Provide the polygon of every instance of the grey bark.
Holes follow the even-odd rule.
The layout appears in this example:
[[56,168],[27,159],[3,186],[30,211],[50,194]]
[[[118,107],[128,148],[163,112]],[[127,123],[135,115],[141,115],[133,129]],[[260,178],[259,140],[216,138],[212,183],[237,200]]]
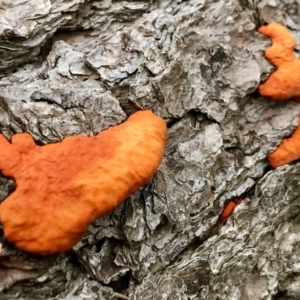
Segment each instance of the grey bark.
[[[172,299],[282,299],[300,299],[300,191],[299,187],[300,163],[295,163],[273,170],[268,166],[267,157],[276,148],[283,138],[291,134],[298,123],[299,104],[291,101],[282,103],[261,97],[256,92],[257,85],[275,69],[266,60],[263,53],[271,41],[257,33],[257,28],[266,22],[276,21],[288,26],[297,41],[296,53],[300,51],[300,1],[213,0],[101,1],[67,0],[43,1],[2,0],[0,4],[0,55],[2,76],[0,82],[0,131],[8,138],[19,132],[29,132],[40,145],[57,141],[74,134],[94,135],[100,131],[123,121],[135,110],[149,108],[168,122],[168,136],[165,155],[162,164],[151,182],[132,195],[113,213],[95,221],[79,244],[70,252],[49,257],[39,257],[22,252],[1,238],[0,265],[0,299]],[[242,196],[244,200],[218,232],[214,226],[227,200]],[[0,177],[0,196],[2,200],[15,189],[13,179]]]

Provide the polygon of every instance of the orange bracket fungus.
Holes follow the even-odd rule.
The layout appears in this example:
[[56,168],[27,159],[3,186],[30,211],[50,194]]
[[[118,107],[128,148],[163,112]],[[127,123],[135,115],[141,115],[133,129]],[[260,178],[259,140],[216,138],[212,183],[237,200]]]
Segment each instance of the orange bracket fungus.
[[[261,95],[272,98],[276,100],[285,100],[292,99],[300,102],[300,60],[294,56],[295,41],[293,37],[285,27],[277,23],[271,23],[266,26],[262,26],[258,30],[260,33],[271,38],[272,40],[272,46],[265,51],[265,55],[270,62],[278,68],[268,79],[265,83],[260,85],[258,89]],[[276,151],[269,155],[268,159],[272,167],[275,168],[291,162],[300,158],[300,124],[294,133],[291,138],[285,139],[283,141]]]
[[265,51],[265,55],[272,64],[277,67],[277,70],[271,74],[267,81],[259,86],[258,89],[261,95],[272,98],[276,100],[283,100],[292,99],[300,102],[300,60],[294,56],[295,41],[293,37],[285,27],[277,23],[271,23],[266,26],[263,26],[258,29],[258,32],[272,39],[272,46]]
[[227,203],[224,208],[222,212],[219,217],[218,222],[217,220],[216,227],[217,227],[221,225],[230,217],[234,210],[236,206],[240,204],[242,201],[242,199],[238,199],[236,200],[232,200]]
[[271,154],[268,157],[269,162],[274,168],[287,164],[300,158],[300,115],[299,118],[299,123],[297,128],[290,138],[284,139],[278,148]]
[[26,251],[43,255],[67,251],[78,242],[92,221],[112,211],[131,194],[149,181],[156,171],[163,157],[166,134],[166,124],[163,119],[155,115],[149,110],[135,112],[126,122],[103,131],[92,137],[78,135],[65,138],[62,142],[39,146],[34,141],[28,133],[17,134],[12,137],[11,143],[2,135],[0,135],[0,169],[5,176],[14,177],[17,189],[0,204],[0,218],[4,228],[4,234],[8,241],[15,243],[18,247]]

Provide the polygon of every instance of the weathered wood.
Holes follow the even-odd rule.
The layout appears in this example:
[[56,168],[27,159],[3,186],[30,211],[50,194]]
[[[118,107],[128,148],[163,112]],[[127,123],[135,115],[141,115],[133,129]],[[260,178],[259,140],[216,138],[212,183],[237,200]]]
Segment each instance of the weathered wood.
[[[0,130],[8,139],[16,132],[29,132],[39,144],[55,142],[74,134],[94,135],[100,131],[125,120],[127,115],[138,109],[149,108],[166,119],[169,128],[165,157],[155,177],[114,212],[94,222],[83,239],[70,253],[49,257],[39,257],[20,252],[1,238],[0,265],[0,299],[173,299],[299,299],[300,227],[299,213],[300,209],[298,182],[300,177],[300,164],[296,163],[273,170],[268,165],[266,158],[286,136],[290,135],[298,123],[299,104],[291,101],[282,103],[261,97],[255,92],[259,83],[267,78],[273,68],[264,57],[264,51],[270,44],[270,40],[256,32],[257,28],[265,22],[277,21],[289,27],[297,41],[296,51],[300,51],[300,3],[292,0],[258,1],[254,0],[124,1],[105,0],[101,1],[20,1],[3,0],[0,5],[0,69],[3,73],[0,82]],[[241,195],[244,199],[224,226],[218,232],[214,226],[226,201]],[[0,181],[0,196],[3,200],[14,188],[13,180],[2,177]]]

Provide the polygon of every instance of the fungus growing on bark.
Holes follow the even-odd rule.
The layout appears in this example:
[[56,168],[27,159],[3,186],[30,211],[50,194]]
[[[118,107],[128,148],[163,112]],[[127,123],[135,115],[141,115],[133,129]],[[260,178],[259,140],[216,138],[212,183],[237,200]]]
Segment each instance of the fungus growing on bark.
[[258,29],[258,32],[272,39],[272,46],[265,51],[265,55],[272,64],[277,67],[277,70],[271,74],[267,81],[259,86],[258,89],[261,95],[272,98],[276,100],[283,100],[292,99],[300,102],[300,60],[294,56],[295,41],[293,37],[285,27],[277,23],[271,23],[266,26],[263,26]]
[[299,123],[297,128],[290,138],[284,139],[278,148],[271,154],[268,157],[269,162],[273,168],[274,168],[287,164],[300,158],[300,115],[299,117]]
[[241,197],[240,199],[234,200],[229,201],[225,206],[222,212],[219,217],[218,222],[217,220],[216,227],[217,227],[221,225],[230,217],[234,210],[236,206],[240,204],[242,201]]
[[14,177],[17,189],[0,204],[0,218],[4,228],[4,234],[8,241],[15,243],[18,247],[26,251],[43,255],[67,251],[78,242],[92,221],[112,211],[137,189],[147,183],[156,171],[163,157],[166,134],[166,125],[163,119],[146,110],[137,112],[128,118],[126,122],[103,131],[94,137],[79,136],[66,137],[62,142],[40,146],[36,145],[32,137],[27,133],[15,134],[10,144],[3,135],[0,135],[0,169],[5,176]]

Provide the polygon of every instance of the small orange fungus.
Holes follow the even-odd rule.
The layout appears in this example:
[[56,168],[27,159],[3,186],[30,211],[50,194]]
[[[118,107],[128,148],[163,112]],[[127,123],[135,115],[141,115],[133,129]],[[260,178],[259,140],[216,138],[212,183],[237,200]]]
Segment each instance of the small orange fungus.
[[242,201],[241,197],[240,199],[234,200],[232,200],[227,203],[219,217],[219,218],[216,224],[217,227],[224,223],[231,215],[233,212],[236,206],[240,204]]
[[277,69],[273,74],[271,74],[267,81],[259,86],[258,89],[261,95],[272,98],[276,100],[283,100],[292,99],[300,102],[300,60],[294,56],[295,41],[293,37],[285,27],[277,23],[271,23],[266,26],[263,26],[258,29],[258,32],[272,39],[272,46],[265,51],[265,55],[267,58]]
[[278,148],[271,154],[268,157],[269,162],[273,168],[274,168],[287,164],[300,158],[300,115],[299,117],[299,123],[297,128],[290,138],[284,139]]
[[4,228],[4,234],[8,241],[15,243],[18,247],[26,251],[43,255],[67,251],[78,242],[92,221],[112,211],[137,189],[147,183],[156,171],[163,157],[166,134],[166,124],[163,119],[155,115],[149,110],[137,112],[129,117],[127,121],[122,124],[107,129],[92,137],[78,135],[65,138],[62,142],[39,146],[34,141],[28,133],[17,134],[12,137],[11,143],[2,135],[0,135],[0,169],[5,176],[14,177],[17,189],[0,204],[0,218]]

